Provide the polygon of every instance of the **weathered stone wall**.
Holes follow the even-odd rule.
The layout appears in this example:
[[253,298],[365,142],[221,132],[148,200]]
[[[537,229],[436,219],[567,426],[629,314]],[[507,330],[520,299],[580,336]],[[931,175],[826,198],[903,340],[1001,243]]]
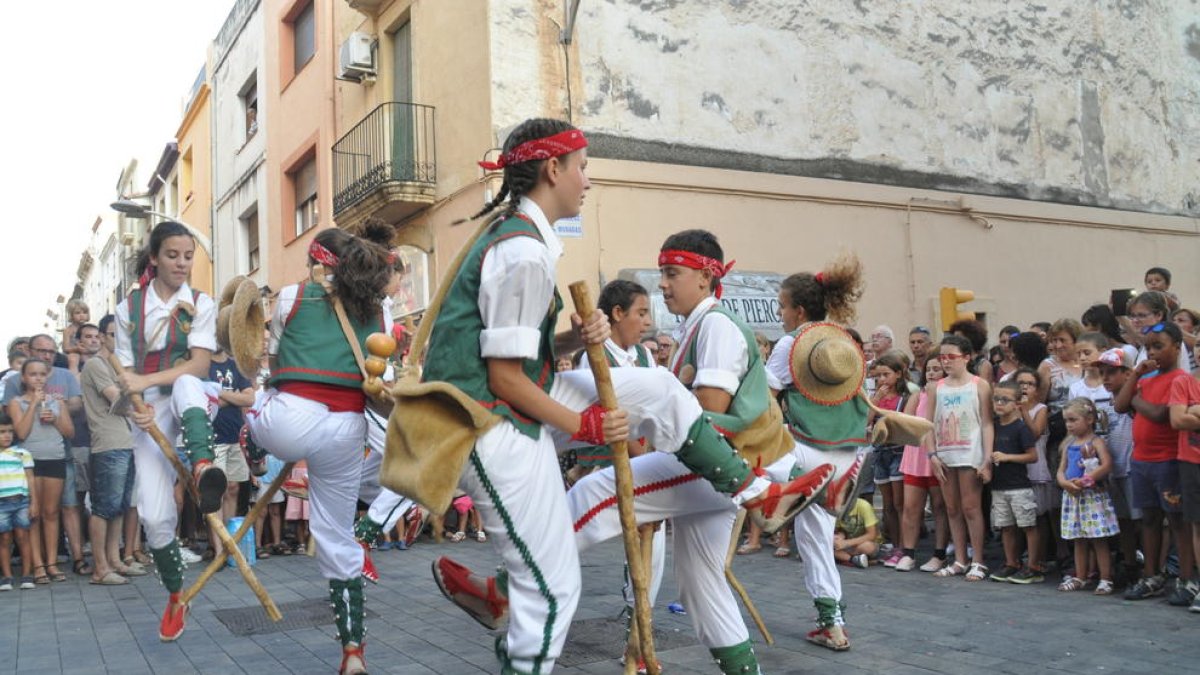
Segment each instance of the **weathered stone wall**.
[[578,14],[570,72],[557,82],[551,77],[563,56],[544,39],[563,18],[561,1],[497,0],[493,4],[494,119],[500,126],[536,105],[552,113],[563,82],[573,82],[574,121],[610,138],[592,154],[670,162],[682,145],[686,162],[752,169],[788,173],[1189,215],[1200,214],[1200,6],[1197,0],[959,0],[820,0],[584,0]]

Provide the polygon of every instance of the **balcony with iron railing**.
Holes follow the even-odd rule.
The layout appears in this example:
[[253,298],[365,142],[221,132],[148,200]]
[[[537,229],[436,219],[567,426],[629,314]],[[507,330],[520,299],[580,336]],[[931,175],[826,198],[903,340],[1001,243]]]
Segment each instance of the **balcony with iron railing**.
[[334,199],[333,208],[334,218],[341,227],[350,227],[372,216],[391,222],[396,222],[433,203],[436,195],[435,109],[430,106],[400,102],[387,102],[378,106],[332,146]]

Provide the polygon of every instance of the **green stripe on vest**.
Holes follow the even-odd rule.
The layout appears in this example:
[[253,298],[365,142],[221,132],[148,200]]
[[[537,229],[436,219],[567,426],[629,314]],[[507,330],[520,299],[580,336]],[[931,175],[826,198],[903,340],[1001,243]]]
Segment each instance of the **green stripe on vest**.
[[[276,358],[277,366],[269,382],[272,386],[285,381],[304,381],[353,388],[361,387],[362,376],[352,350],[322,286],[316,283],[306,282],[301,285],[295,300],[296,304],[283,329]],[[383,330],[381,317],[377,323],[362,323],[347,317],[360,346],[364,345],[367,337],[372,333]]]
[[[540,432],[540,423],[519,413],[494,395],[489,388],[486,359],[481,354],[480,337],[485,327],[478,305],[483,261],[491,247],[504,240],[520,236],[531,237],[543,241],[535,225],[522,217],[515,216],[492,224],[469,251],[460,270],[452,282],[433,328],[422,377],[424,381],[443,381],[452,384],[496,414],[508,420],[524,435],[536,439]],[[523,371],[527,378],[549,393],[554,377],[554,330],[562,302],[557,290],[540,326],[538,358],[524,360]]]

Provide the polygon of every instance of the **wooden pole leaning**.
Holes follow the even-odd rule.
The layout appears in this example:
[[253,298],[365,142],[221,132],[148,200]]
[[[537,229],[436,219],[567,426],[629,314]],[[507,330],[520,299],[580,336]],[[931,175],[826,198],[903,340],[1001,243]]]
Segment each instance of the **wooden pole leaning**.
[[740,598],[763,637],[768,647],[774,644],[773,638],[766,626],[762,617],[744,587],[735,576],[732,570],[732,563],[746,517],[745,509],[739,509],[734,525],[731,541],[726,556],[724,570],[727,581]]
[[[648,575],[643,556],[634,510],[633,482],[627,442],[622,441],[609,444],[612,450],[615,476],[618,509],[627,561],[635,600],[634,626],[638,633],[638,643],[649,675],[658,675],[659,670],[653,643],[651,619],[651,609],[648,596]],[[612,383],[610,371],[602,344],[588,344],[586,348],[600,404],[608,410],[617,409],[618,403]],[[577,314],[585,319],[591,317],[595,310],[586,282],[578,281],[569,286]]]
[[[652,523],[647,523],[638,527],[640,542],[640,552],[642,556],[644,569],[652,576],[653,544],[653,539],[658,528],[662,525],[662,521]],[[625,675],[636,674],[636,662],[642,658],[636,613],[633,617],[633,622],[627,641],[625,653]]]
[[[295,462],[287,462],[265,492],[258,500],[246,516],[241,525],[231,538],[235,541],[240,541],[257,520],[261,513],[266,510],[272,498],[276,494],[294,466]],[[191,601],[211,578],[224,567],[230,554],[228,548],[223,548],[222,552],[215,557],[191,585],[183,591],[182,600],[186,603]],[[280,620],[272,617],[274,621]]]
[[[232,555],[244,580],[255,594],[271,619],[275,621],[281,620],[282,616],[272,599],[256,577],[220,519],[213,512],[205,515],[206,521],[222,541],[226,553]],[[183,465],[176,452],[172,443],[167,440],[160,429],[152,422],[147,431],[176,471],[179,479],[195,502],[199,504],[199,494],[192,475]],[[129,397],[134,410],[140,414],[148,411],[141,394],[130,393]],[[114,353],[108,356],[109,363],[118,377],[124,373],[124,368]]]

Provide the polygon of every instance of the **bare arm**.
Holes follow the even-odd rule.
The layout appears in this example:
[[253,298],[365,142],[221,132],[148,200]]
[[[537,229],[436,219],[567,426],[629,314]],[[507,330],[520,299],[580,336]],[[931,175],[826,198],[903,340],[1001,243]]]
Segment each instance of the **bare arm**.
[[1103,439],[1097,437],[1092,440],[1092,446],[1095,450],[1100,463],[1098,467],[1089,474],[1093,480],[1098,481],[1102,480],[1111,472],[1112,466],[1111,455]]
[[693,391],[702,408],[707,411],[719,413],[723,413],[727,412],[732,400],[732,396],[725,390],[713,387],[697,387]]
[[220,401],[227,405],[232,405],[238,407],[246,407],[250,406],[254,403],[255,395],[253,387],[248,387],[239,391],[235,390],[226,391],[222,390],[219,395]]
[[871,525],[866,527],[864,534],[850,539],[844,539],[842,543],[845,549],[851,549],[863,543],[870,541],[874,541],[877,537],[877,525]]
[[59,413],[54,423],[55,426],[64,438],[69,439],[73,437],[75,433],[74,426],[67,405],[59,405]]
[[525,375],[522,368],[523,359],[508,359],[488,358],[487,363],[489,388],[495,396],[507,402],[524,414],[537,420],[573,435],[578,432],[581,423],[579,414],[562,405],[553,399]]
[[8,413],[14,424],[14,430],[17,437],[22,440],[28,437],[31,432],[34,421],[37,416],[37,405],[31,402],[26,409],[22,412],[18,398],[12,398],[8,404]]
[[1035,396],[1035,401],[1043,403],[1047,403],[1051,378],[1051,373],[1049,364],[1044,360],[1037,368],[1039,384]]
[[1047,408],[1040,408],[1036,414],[1030,415],[1029,409],[1024,406],[1020,406],[1023,421],[1036,438],[1041,436],[1046,430],[1048,422]]
[[981,378],[977,382],[977,388],[980,417],[982,428],[983,462],[979,470],[980,477],[985,483],[991,480],[992,458],[994,444],[994,435],[993,412],[991,404],[991,386]]
[[159,372],[147,374],[138,374],[128,370],[119,378],[130,393],[141,393],[150,387],[172,385],[181,375],[190,375],[202,379],[207,377],[210,365],[212,351],[194,346],[190,351],[190,358],[180,364]]
[[1169,412],[1171,427],[1177,430],[1186,431],[1200,430],[1200,416],[1189,412],[1187,405],[1172,405]]

